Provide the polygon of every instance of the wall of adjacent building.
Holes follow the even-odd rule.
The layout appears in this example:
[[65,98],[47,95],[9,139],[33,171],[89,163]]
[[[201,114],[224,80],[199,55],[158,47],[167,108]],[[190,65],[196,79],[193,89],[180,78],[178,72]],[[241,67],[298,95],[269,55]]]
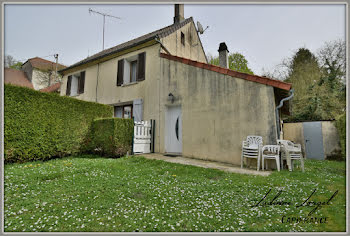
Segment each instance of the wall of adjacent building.
[[289,140],[297,144],[301,144],[302,150],[304,156],[305,158],[305,144],[303,130],[303,126],[302,122],[297,122],[299,123],[283,123],[283,139],[285,140]]
[[337,129],[332,121],[323,121],[322,124],[323,142],[324,150],[326,157],[332,159],[334,155],[336,160],[337,159],[336,155],[337,156],[341,155],[341,151],[339,134]]
[[30,63],[26,62],[28,63],[23,64],[21,68],[21,69],[26,75],[30,82],[31,80],[32,82],[32,74],[33,68]]

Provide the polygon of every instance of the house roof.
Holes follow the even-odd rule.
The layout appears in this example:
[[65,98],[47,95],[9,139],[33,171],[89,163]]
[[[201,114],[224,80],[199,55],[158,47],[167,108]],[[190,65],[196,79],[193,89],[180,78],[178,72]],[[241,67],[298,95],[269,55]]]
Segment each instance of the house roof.
[[56,83],[48,87],[41,89],[39,90],[42,92],[54,92],[59,91],[60,87],[60,83],[58,83],[60,82]]
[[[46,71],[50,70],[54,71],[56,68],[56,63],[39,57],[35,57],[27,60],[24,64],[28,62],[32,65],[33,68],[37,68],[37,69]],[[60,70],[61,70],[67,67],[63,65],[58,63],[57,65],[57,69]]]
[[200,62],[180,57],[167,54],[163,53],[160,53],[160,57],[179,62],[193,66],[216,72],[234,77],[243,79],[263,84],[269,85],[276,88],[288,91],[292,88],[292,84],[272,79],[265,77],[258,76],[240,72],[217,66]]
[[12,84],[14,85],[31,88],[33,89],[33,85],[32,84],[26,76],[24,72],[22,71],[10,68],[5,68],[4,73],[4,83]]
[[63,72],[67,70],[81,65],[101,58],[112,54],[123,50],[127,49],[154,39],[159,38],[159,39],[165,37],[186,25],[191,22],[193,22],[193,19],[194,18],[190,17],[178,23],[176,23],[160,29],[131,40],[126,42],[102,51],[84,59],[64,69],[60,70],[60,72]]

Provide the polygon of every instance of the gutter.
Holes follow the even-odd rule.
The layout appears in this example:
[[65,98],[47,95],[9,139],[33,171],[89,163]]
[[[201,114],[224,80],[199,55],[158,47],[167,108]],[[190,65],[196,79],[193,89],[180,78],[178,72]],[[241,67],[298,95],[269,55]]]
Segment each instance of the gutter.
[[277,139],[280,139],[280,123],[279,114],[279,110],[283,105],[284,102],[290,100],[294,95],[294,89],[291,89],[290,92],[290,96],[287,97],[281,100],[279,105],[276,108],[276,116],[277,132]]
[[163,44],[159,39],[159,37],[156,37],[155,40],[156,42],[160,43],[161,46],[170,56],[171,54],[169,51]]

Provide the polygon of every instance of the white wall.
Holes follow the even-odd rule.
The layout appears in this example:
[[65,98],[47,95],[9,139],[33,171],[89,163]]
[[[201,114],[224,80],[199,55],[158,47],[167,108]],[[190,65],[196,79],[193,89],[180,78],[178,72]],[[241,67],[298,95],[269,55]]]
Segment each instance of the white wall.
[[[49,72],[46,72],[33,68],[32,75],[32,83],[35,90],[39,90],[45,88],[49,86],[49,80],[48,82],[49,76]],[[55,71],[53,71],[51,77],[51,81],[50,85],[55,84],[53,83],[59,82],[62,78],[63,77],[58,74],[57,75],[57,80],[55,80]]]

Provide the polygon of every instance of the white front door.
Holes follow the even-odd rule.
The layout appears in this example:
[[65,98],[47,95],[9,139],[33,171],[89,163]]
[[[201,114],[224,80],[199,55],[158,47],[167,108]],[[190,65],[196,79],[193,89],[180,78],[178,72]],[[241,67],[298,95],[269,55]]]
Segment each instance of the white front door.
[[166,111],[165,124],[165,152],[168,153],[182,153],[182,121],[181,110],[181,106],[169,106]]

